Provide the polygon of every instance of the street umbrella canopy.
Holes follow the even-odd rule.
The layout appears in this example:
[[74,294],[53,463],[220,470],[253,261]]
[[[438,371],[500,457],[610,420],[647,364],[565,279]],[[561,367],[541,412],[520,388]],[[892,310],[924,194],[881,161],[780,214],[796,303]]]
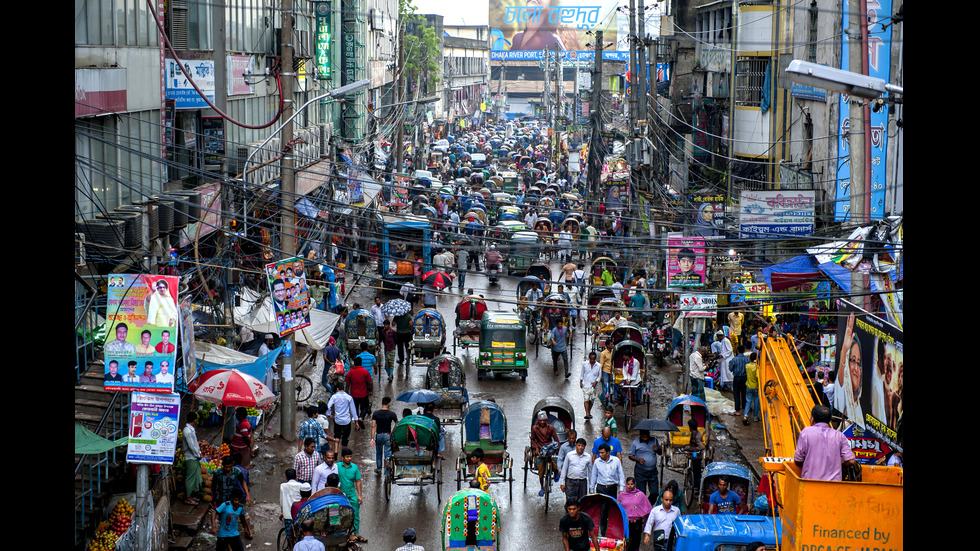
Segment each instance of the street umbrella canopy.
[[635,430],[658,431],[665,431],[674,432],[678,431],[678,427],[673,423],[664,419],[645,419],[632,428]]
[[404,391],[396,397],[396,401],[411,403],[432,403],[441,401],[441,396],[437,393],[433,391],[424,389],[411,389],[413,390]]
[[397,317],[406,314],[412,310],[412,305],[408,302],[402,299],[394,299],[387,302],[381,307],[382,313],[388,316]]
[[430,271],[422,275],[422,284],[430,286],[440,291],[452,285],[453,278],[449,274],[439,271]]
[[188,387],[188,391],[193,393],[195,397],[207,402],[232,407],[242,406],[247,407],[261,406],[272,402],[275,398],[273,392],[264,383],[253,377],[235,369],[216,369],[205,373],[196,378]]

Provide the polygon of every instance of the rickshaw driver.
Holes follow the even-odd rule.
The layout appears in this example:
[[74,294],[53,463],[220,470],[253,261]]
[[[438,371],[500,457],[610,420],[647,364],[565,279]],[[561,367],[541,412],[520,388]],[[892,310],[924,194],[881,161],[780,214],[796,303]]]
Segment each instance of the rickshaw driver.
[[623,386],[629,387],[630,395],[633,404],[638,404],[638,387],[642,381],[642,376],[639,359],[634,358],[631,350],[627,349],[624,352],[624,359],[622,368]]
[[[543,466],[545,458],[541,456],[541,449],[553,442],[559,442],[556,430],[548,422],[547,412],[541,411],[537,415],[537,424],[531,428],[531,447],[535,457],[535,463],[538,470],[538,475],[541,488],[539,492],[539,496],[544,496],[544,478],[545,470]],[[552,464],[556,472],[557,470],[556,457],[552,455],[548,459]]]

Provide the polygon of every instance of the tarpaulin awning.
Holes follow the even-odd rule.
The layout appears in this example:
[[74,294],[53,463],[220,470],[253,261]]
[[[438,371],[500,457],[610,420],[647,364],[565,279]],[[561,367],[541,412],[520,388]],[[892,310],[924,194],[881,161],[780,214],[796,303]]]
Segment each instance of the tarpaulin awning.
[[82,425],[75,423],[75,454],[97,454],[105,452],[120,446],[127,445],[129,440],[128,436],[112,441],[104,438],[94,433]]
[[[266,296],[260,300],[262,295],[248,289],[242,289],[240,293],[241,301],[234,311],[235,319],[238,323],[250,327],[254,332],[278,333],[271,297]],[[316,350],[322,350],[340,319],[339,315],[314,308],[310,310],[311,325],[294,333],[296,342],[309,346]]]
[[297,195],[306,195],[315,191],[329,180],[331,172],[331,164],[326,161],[320,161],[307,168],[297,172],[295,185]]
[[261,381],[265,380],[267,371],[270,366],[274,365],[283,347],[277,348],[262,356],[257,357],[203,341],[195,341],[195,355],[198,365],[198,373],[202,374],[215,369],[236,369]]

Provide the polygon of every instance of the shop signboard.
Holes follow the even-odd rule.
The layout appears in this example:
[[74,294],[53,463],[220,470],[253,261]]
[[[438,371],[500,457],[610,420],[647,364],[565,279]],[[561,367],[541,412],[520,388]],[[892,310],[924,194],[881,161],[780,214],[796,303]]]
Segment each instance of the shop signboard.
[[105,346],[104,390],[109,391],[138,391],[164,393],[173,393],[175,378],[176,345],[179,334],[177,299],[178,278],[174,276],[165,276],[142,274],[111,274],[108,279],[107,318],[109,329]]
[[266,267],[270,291],[272,295],[277,327],[280,336],[285,336],[310,325],[309,302],[309,292],[306,281],[304,261],[303,257],[296,257],[269,264]]
[[329,80],[331,77],[331,20],[332,16],[331,9],[331,2],[323,1],[314,2],[314,10],[316,30],[315,41],[315,66],[318,79],[323,80]]
[[207,103],[198,93],[191,81],[206,95],[209,101],[214,102],[215,98],[215,72],[213,60],[183,60],[165,59],[165,99],[174,100],[176,109],[200,109],[209,107]]
[[776,191],[756,191],[744,190],[740,197],[740,215],[739,219],[740,239],[772,239],[812,235],[815,225],[814,219],[815,191],[780,190]]
[[705,244],[704,238],[698,237],[668,237],[667,288],[698,288],[705,287],[706,273]]
[[733,303],[758,302],[769,300],[770,289],[768,284],[764,283],[734,283],[730,285],[730,300]]
[[858,462],[862,464],[872,465],[877,463],[888,456],[892,452],[892,448],[886,443],[861,428],[856,424],[852,424],[842,432],[847,439],[848,443]]
[[126,461],[130,463],[173,464],[176,452],[179,431],[178,426],[180,415],[180,394],[167,394],[134,392],[131,399],[130,410],[129,438]]
[[838,325],[836,356],[839,360],[834,387],[834,407],[853,423],[895,449],[901,451],[898,432],[901,426],[903,411],[904,361],[903,332],[875,315],[866,312],[852,304],[842,300]]
[[696,318],[715,319],[717,315],[718,296],[714,294],[697,294],[689,295],[681,294],[679,306],[686,318]]

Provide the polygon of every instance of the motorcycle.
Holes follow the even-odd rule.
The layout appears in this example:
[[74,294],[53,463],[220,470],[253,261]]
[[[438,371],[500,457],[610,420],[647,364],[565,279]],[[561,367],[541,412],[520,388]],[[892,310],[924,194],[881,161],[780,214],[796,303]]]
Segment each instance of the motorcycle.
[[499,277],[503,263],[503,259],[495,263],[491,263],[485,256],[485,265],[487,269],[488,279],[490,285],[499,285]]

